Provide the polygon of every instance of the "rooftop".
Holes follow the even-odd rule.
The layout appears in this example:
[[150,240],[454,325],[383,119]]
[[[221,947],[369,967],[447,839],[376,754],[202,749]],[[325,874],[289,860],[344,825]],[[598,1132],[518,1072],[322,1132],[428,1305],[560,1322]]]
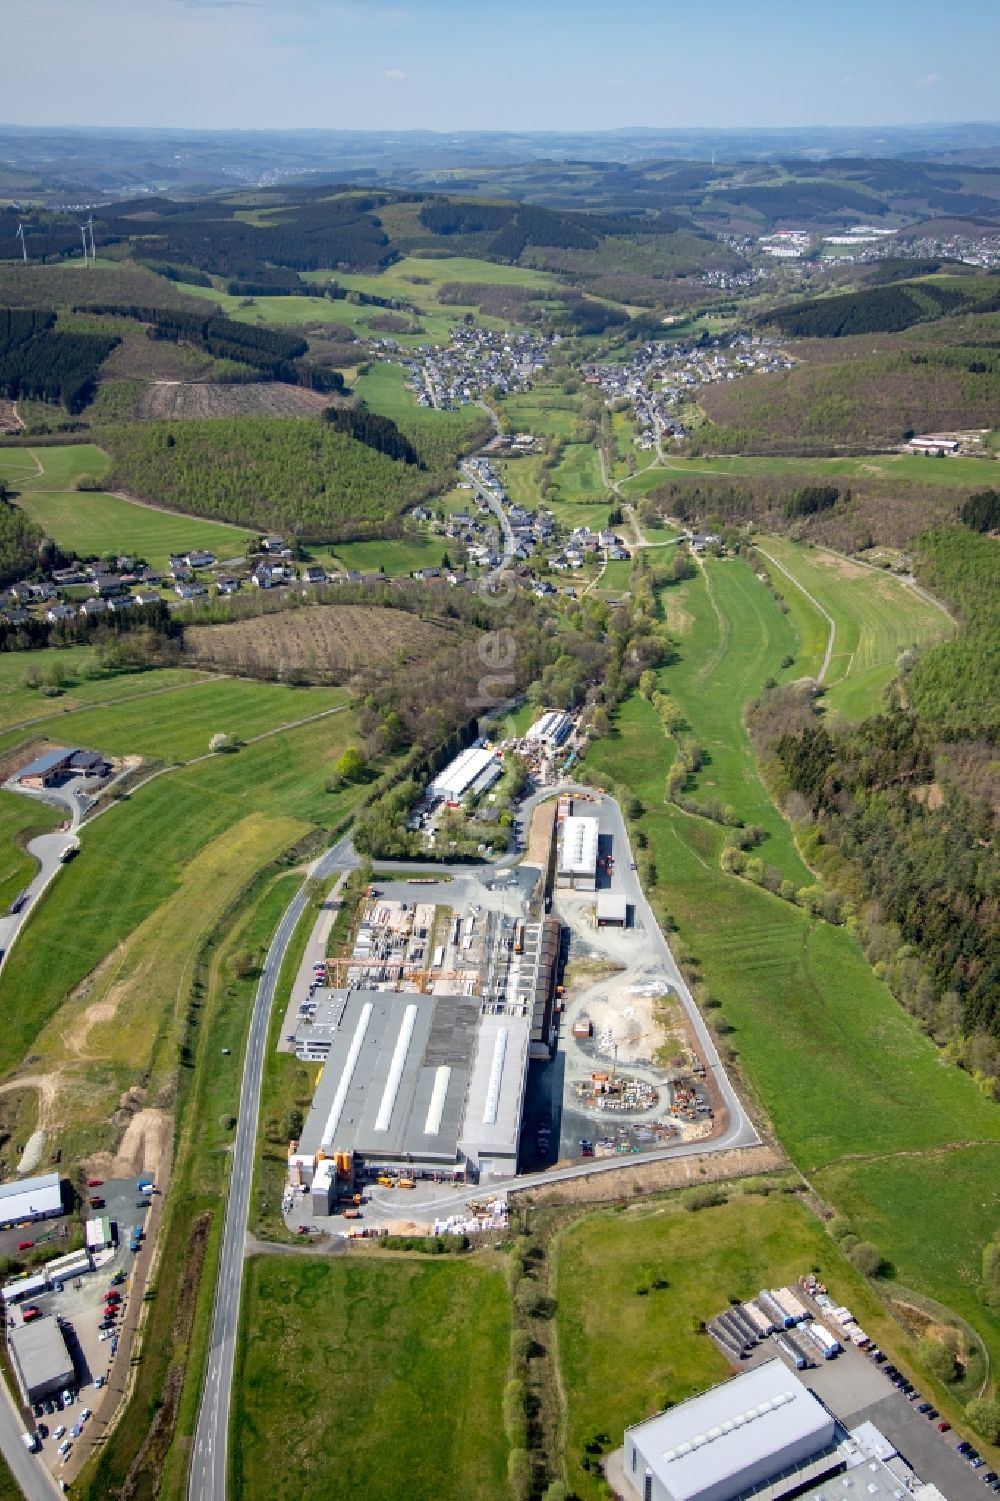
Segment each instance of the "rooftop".
[[475,1045],[480,1002],[464,997],[423,995],[416,992],[351,991],[334,993],[344,1000],[339,1023],[330,1035],[330,1050],[299,1144],[300,1153],[347,1152],[389,1160],[419,1159],[453,1163],[456,1159],[464,1103]]
[[595,817],[585,817],[570,815],[564,820],[559,871],[574,874],[593,874],[596,869],[599,829],[599,820]]
[[740,1477],[774,1457],[774,1476],[788,1464],[782,1457],[794,1446],[817,1455],[833,1441],[835,1421],[812,1393],[776,1357],[628,1430],[648,1465],[676,1501],[733,1486],[724,1493],[735,1496],[742,1488]]

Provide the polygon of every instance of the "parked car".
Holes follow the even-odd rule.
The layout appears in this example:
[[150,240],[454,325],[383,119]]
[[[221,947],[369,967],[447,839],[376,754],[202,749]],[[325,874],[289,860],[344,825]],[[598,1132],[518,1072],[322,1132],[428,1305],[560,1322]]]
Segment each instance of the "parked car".
[[61,1424],[54,1429],[53,1436],[56,1440],[62,1439],[66,1432],[65,1425]]
[[88,1188],[94,1188],[103,1186],[104,1179],[92,1178],[87,1181]]
[[23,1432],[21,1436],[22,1442],[29,1452],[35,1453],[41,1446],[38,1438],[35,1433]]
[[95,1381],[95,1388],[100,1389],[106,1384],[106,1376],[102,1374],[97,1377]]
[[151,1205],[151,1199],[144,1197],[136,1201],[136,1207],[140,1209],[148,1209]]
[[945,1433],[951,1430],[951,1425],[949,1421],[943,1420],[937,1423],[938,1432]]
[[90,1205],[92,1209],[97,1209],[105,1207],[105,1199],[101,1196],[92,1196],[90,1200]]
[[931,1408],[931,1404],[923,1400],[917,1407],[917,1411],[923,1414],[927,1414]]
[[41,1316],[41,1309],[36,1305],[28,1305],[22,1311],[22,1319],[23,1323],[28,1323],[33,1321]]
[[65,1440],[58,1446],[58,1453],[64,1458],[68,1455],[72,1447],[70,1440]]
[[90,1408],[85,1407],[81,1410],[80,1417],[80,1422],[84,1423],[92,1416]]
[[82,1425],[78,1422],[71,1428],[70,1433],[72,1438],[77,1438],[81,1436],[82,1432]]
[[18,1251],[23,1251],[32,1248],[34,1244],[34,1241],[30,1240],[19,1241],[17,1247]]

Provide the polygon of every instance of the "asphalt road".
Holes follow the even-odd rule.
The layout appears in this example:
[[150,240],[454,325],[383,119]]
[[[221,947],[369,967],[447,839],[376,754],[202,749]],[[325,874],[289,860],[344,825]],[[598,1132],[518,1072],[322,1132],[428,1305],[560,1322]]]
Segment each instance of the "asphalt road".
[[503,561],[499,568],[494,571],[494,575],[508,565],[514,556],[516,544],[508,516],[492,491],[481,484],[476,472],[462,463],[462,471],[468,481],[472,484],[474,491],[489,507],[497,519],[501,530],[503,541]]
[[[248,1038],[206,1376],[195,1436],[188,1490],[190,1501],[225,1501],[229,1418],[250,1196],[254,1168],[263,1063],[272,1004],[284,955],[308,900],[304,884],[286,911],[270,945],[256,995]],[[621,811],[613,799],[604,795],[593,810],[600,814],[602,833],[611,833],[615,858],[611,890],[624,893],[645,933],[651,973],[665,974],[679,996],[728,1111],[728,1128],[714,1140],[676,1144],[641,1155],[644,1162],[755,1145],[760,1140],[725,1072],[714,1043],[655,920],[635,872],[630,869],[632,853]],[[548,1184],[622,1168],[622,1159],[589,1159],[571,1166],[488,1184],[489,1194],[541,1182]],[[358,862],[348,835],[317,862],[311,873],[322,878]],[[551,787],[532,795],[523,806],[521,815],[528,819],[536,804],[557,794]],[[590,787],[561,784],[557,791],[594,792]],[[419,1209],[419,1202],[410,1198],[407,1210]],[[430,867],[436,873],[448,872],[449,867]]]
[[[250,1024],[241,1090],[238,1122],[218,1275],[209,1354],[190,1467],[188,1493],[193,1501],[225,1501],[227,1473],[227,1440],[249,1206],[255,1161],[263,1063],[272,1004],[283,958],[308,899],[304,882],[281,920],[268,951],[257,990]],[[349,838],[342,839],[313,866],[310,874],[324,879],[339,867],[356,862]]]
[[21,1442],[21,1434],[25,1431],[22,1420],[14,1406],[5,1382],[3,1382],[3,1396],[0,1400],[0,1450],[17,1484],[28,1501],[53,1501],[53,1497],[61,1494],[40,1454],[30,1454]]

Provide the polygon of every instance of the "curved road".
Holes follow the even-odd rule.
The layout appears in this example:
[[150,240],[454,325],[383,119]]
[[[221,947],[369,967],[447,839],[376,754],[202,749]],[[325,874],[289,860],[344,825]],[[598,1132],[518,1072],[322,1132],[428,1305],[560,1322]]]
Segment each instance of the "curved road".
[[[226,1501],[228,1430],[251,1188],[254,1173],[263,1063],[272,1004],[283,959],[308,899],[304,882],[283,916],[269,948],[257,990],[249,1030],[240,1099],[239,1116],[218,1275],[209,1354],[190,1467],[188,1493],[190,1501]],[[760,1140],[724,1069],[715,1046],[654,917],[631,863],[631,849],[622,813],[614,799],[603,794],[594,811],[600,813],[603,833],[611,832],[616,855],[611,889],[626,895],[651,952],[648,961],[636,969],[636,978],[667,979],[677,992],[728,1111],[729,1122],[724,1134],[710,1141],[674,1144],[629,1160],[646,1162],[755,1145]],[[623,1168],[623,1159],[591,1159],[566,1167],[490,1183],[484,1190],[489,1194],[537,1184],[555,1183]],[[322,878],[359,863],[348,834],[314,864],[309,875]],[[566,783],[534,793],[522,806],[528,816],[538,803],[566,791],[595,795],[591,787]],[[420,1208],[419,1201],[408,1200],[408,1208]],[[440,872],[450,868],[431,865],[430,870]],[[400,862],[385,862],[397,870]],[[481,1198],[484,1188],[472,1191]],[[485,867],[472,867],[481,875]]]

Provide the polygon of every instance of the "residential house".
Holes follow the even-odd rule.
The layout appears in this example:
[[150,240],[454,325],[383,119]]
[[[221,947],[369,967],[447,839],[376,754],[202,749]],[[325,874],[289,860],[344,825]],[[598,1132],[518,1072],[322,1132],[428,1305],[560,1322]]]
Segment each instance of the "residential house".
[[76,610],[70,606],[62,603],[50,606],[46,613],[46,618],[50,623],[57,624],[67,622],[76,618]]

